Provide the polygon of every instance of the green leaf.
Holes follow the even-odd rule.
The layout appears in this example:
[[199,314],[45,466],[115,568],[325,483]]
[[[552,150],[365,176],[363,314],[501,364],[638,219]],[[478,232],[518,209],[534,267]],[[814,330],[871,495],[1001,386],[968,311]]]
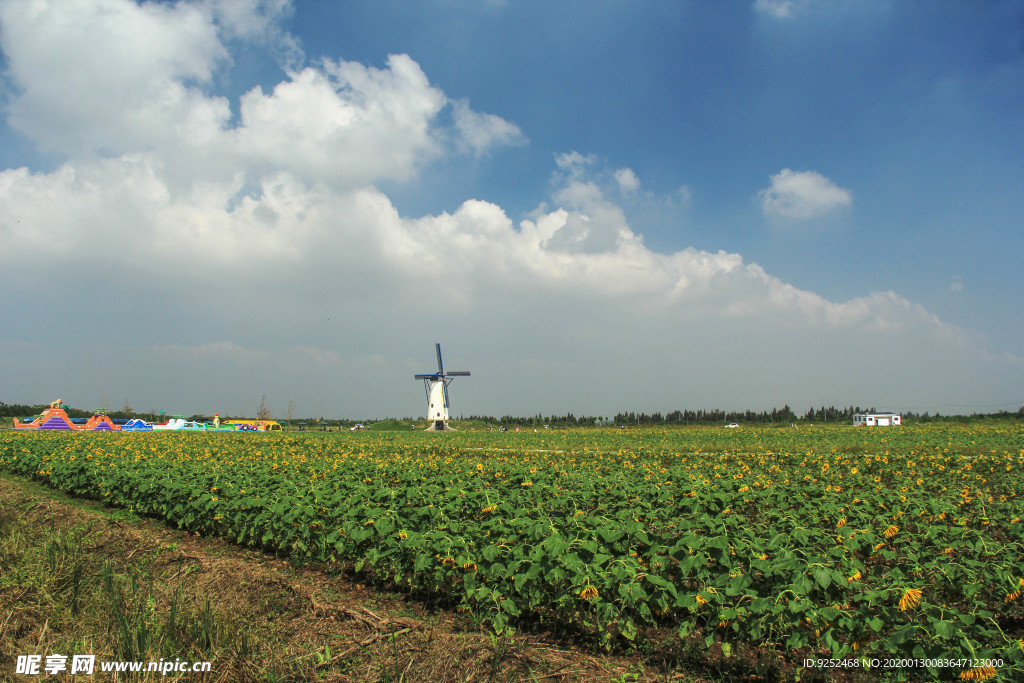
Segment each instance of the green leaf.
[[808,637],[805,633],[797,631],[791,634],[786,643],[786,647],[790,649],[798,649],[805,646],[810,642]]
[[380,536],[383,537],[391,534],[395,529],[395,525],[392,519],[387,517],[376,519],[374,526]]
[[937,636],[941,638],[952,638],[958,631],[958,630],[951,621],[942,620],[934,623],[933,627]]
[[896,630],[892,635],[890,641],[896,644],[901,644],[913,638],[915,630],[915,625],[911,623],[912,624],[907,624]]
[[626,638],[631,641],[634,640],[637,634],[637,628],[635,623],[630,619],[625,619],[620,622],[620,633]]
[[555,567],[548,572],[546,577],[549,583],[556,585],[560,584],[565,578],[567,573],[560,567]]
[[958,619],[963,623],[968,626],[974,625],[976,619],[974,615],[967,613],[963,613],[958,615]]

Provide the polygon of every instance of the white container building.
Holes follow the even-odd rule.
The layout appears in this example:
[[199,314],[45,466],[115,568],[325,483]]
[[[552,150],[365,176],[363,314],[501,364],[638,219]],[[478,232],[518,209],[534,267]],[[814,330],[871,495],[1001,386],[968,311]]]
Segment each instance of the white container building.
[[853,424],[856,426],[901,426],[901,415],[897,413],[881,412],[883,413],[873,413],[855,414],[853,418]]

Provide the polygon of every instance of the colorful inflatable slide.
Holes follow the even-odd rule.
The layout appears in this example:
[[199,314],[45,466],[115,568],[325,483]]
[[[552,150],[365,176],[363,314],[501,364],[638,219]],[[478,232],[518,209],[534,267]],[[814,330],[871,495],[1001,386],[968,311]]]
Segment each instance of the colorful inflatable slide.
[[221,422],[218,413],[212,423],[187,420],[181,415],[176,415],[161,423],[151,423],[138,419],[112,421],[103,411],[96,411],[89,419],[70,418],[65,410],[69,407],[59,399],[50,404],[40,415],[28,421],[14,420],[13,428],[17,430],[90,431],[124,431],[129,432],[140,431],[171,430],[229,432],[242,431],[279,431],[282,427],[274,420],[247,420],[243,419]]
[[113,422],[102,411],[98,411],[86,420],[69,418],[66,412],[66,407],[59,398],[30,422],[22,422],[16,418],[14,422],[14,429],[21,430],[43,430],[66,431],[76,430],[83,431],[119,431],[121,426]]

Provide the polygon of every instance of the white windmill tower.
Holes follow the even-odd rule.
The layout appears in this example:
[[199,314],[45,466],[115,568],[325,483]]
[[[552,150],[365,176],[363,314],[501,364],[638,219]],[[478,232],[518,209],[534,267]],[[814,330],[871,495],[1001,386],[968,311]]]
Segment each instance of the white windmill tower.
[[416,374],[415,379],[423,379],[427,396],[428,406],[427,417],[431,424],[425,431],[454,431],[447,423],[449,419],[449,404],[447,386],[452,381],[451,377],[462,376],[470,376],[470,371],[451,371],[446,373],[443,368],[440,344],[435,343],[438,365],[438,372],[429,374]]

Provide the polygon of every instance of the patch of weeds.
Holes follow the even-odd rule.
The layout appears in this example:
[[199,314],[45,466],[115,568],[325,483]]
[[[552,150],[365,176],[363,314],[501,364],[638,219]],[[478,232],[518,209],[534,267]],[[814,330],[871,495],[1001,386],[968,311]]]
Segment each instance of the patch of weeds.
[[271,592],[264,593],[261,597],[259,603],[259,609],[269,615],[280,615],[293,613],[300,608],[300,600],[295,591],[289,586],[285,586]]

